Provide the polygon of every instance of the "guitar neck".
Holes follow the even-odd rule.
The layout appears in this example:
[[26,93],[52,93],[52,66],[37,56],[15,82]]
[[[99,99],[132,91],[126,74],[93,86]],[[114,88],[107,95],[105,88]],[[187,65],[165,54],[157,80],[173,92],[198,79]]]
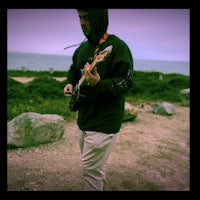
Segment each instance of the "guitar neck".
[[[84,81],[85,79],[85,75],[84,73],[78,83],[78,87],[80,87]],[[90,70],[91,72],[94,68],[97,62],[95,61],[97,60],[93,60],[93,61],[90,66]]]

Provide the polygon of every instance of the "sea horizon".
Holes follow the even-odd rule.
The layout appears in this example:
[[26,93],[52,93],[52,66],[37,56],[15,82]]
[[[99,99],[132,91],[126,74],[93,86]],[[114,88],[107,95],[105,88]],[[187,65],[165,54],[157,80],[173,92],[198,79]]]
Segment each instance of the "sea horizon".
[[[67,55],[47,54],[34,53],[16,52],[8,52],[7,57],[7,70],[20,70],[41,71],[47,71],[51,70],[58,71],[67,71],[71,65],[72,63],[72,56]],[[190,76],[190,62],[184,61],[176,61],[156,60],[152,60],[134,59],[134,71],[159,72],[164,74],[175,73]]]

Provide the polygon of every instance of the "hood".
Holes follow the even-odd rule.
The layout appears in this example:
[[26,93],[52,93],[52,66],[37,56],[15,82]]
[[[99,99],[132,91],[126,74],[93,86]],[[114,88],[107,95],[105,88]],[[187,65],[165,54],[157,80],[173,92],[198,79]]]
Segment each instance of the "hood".
[[90,24],[91,28],[91,35],[88,39],[88,41],[94,44],[95,46],[99,44],[99,41],[103,35],[103,34],[107,32],[108,22],[108,9],[87,9],[87,11],[89,15]]

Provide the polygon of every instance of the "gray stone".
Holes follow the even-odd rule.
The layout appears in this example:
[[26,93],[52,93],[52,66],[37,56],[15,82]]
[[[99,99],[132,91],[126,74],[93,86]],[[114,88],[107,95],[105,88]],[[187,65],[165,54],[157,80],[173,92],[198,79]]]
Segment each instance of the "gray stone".
[[32,112],[28,112],[20,115],[8,122],[7,127],[7,146],[10,147],[22,147],[35,146],[41,144],[54,142],[59,140],[63,137],[66,122],[65,121],[61,116],[54,114],[40,114]]
[[189,106],[190,104],[190,88],[186,88],[188,89],[184,89],[180,91],[180,95],[181,103],[183,106]]
[[176,113],[175,110],[175,106],[172,104],[167,102],[163,102],[161,103],[151,104],[151,106],[153,109],[153,111],[152,112],[157,114],[164,115],[172,115]]
[[131,121],[136,119],[138,114],[138,109],[129,103],[127,102],[125,102],[124,111],[123,121]]

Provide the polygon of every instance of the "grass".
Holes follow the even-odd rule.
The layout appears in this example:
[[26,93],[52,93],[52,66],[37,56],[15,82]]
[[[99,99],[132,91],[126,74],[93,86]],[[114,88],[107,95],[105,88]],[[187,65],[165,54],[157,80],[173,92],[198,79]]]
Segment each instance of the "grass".
[[[25,112],[35,112],[43,114],[57,114],[63,116],[65,120],[72,121],[76,119],[76,113],[69,111],[69,104],[70,98],[63,95],[63,89],[65,85],[66,81],[59,82],[52,77],[66,77],[68,72],[55,71],[51,73],[48,71],[30,71],[12,70],[8,70],[7,77],[8,86],[7,89],[7,121],[11,120],[15,117]],[[125,100],[134,105],[140,104],[144,102],[166,101],[171,102],[180,102],[180,90],[185,89],[190,87],[190,77],[185,75],[177,74],[162,74],[163,80],[159,80],[160,72],[150,72],[134,71],[134,84]],[[25,84],[16,81],[11,78],[13,77],[36,77],[33,81]]]

